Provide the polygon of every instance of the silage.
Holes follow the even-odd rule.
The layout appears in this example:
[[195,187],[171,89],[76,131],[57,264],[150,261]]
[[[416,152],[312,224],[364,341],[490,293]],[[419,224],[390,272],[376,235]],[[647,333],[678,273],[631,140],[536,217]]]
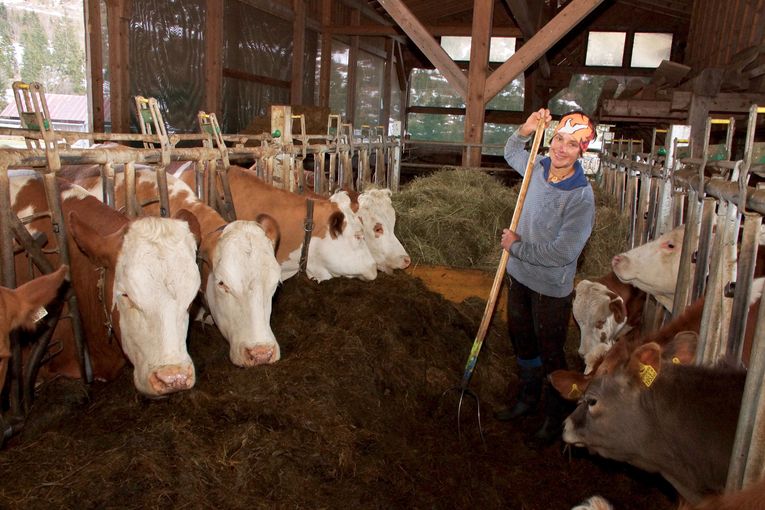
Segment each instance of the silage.
[[[471,268],[494,272],[500,256],[499,240],[502,230],[510,225],[521,182],[510,188],[495,178],[482,172],[460,169],[445,169],[432,175],[414,180],[392,198],[397,212],[397,235],[409,253],[414,264],[443,265],[459,268]],[[627,249],[628,221],[620,212],[608,195],[593,184],[596,198],[596,219],[592,234],[580,258],[577,278],[593,278],[608,272],[610,257]]]

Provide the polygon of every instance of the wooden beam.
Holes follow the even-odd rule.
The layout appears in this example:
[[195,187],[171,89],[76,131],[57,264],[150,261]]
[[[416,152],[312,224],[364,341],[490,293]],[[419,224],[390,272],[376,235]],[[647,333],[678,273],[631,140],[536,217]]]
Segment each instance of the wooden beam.
[[[512,14],[519,26],[525,40],[530,40],[536,32],[537,27],[532,23],[531,18],[526,0],[505,0]],[[543,53],[539,60],[539,67],[541,75],[546,79],[550,77],[550,65],[545,55]]]
[[[395,26],[379,25],[370,25],[366,24],[361,26],[343,25],[333,25],[326,28],[332,33],[336,35],[384,36],[394,36],[404,34],[403,30]],[[471,36],[471,25],[424,25],[427,32],[435,37],[446,36]],[[519,38],[524,37],[522,33],[517,27],[503,26],[495,26],[491,28],[492,36],[499,37],[514,37]]]
[[203,102],[205,112],[220,114],[222,97],[223,49],[223,0],[206,0],[205,34],[204,41],[205,47],[204,56],[205,96]]
[[91,119],[90,130],[97,132],[103,132],[105,127],[104,110],[104,93],[102,39],[102,22],[100,6],[100,0],[86,0],[85,12],[87,33],[86,46],[86,60],[89,66],[88,81],[88,89],[90,93],[88,97],[90,105]]
[[305,0],[293,0],[294,19],[293,20],[293,36],[292,67],[290,97],[290,103],[293,105],[299,105],[303,104],[303,76],[304,72],[303,59],[305,48],[306,13]]
[[422,24],[411,12],[401,0],[379,0],[379,2],[429,60],[441,73],[463,99],[467,97],[467,79],[465,75]]
[[396,57],[396,72],[399,84],[399,87],[402,92],[406,93],[408,86],[408,77],[404,65],[403,53],[400,42],[396,41],[395,46],[397,56]]
[[[494,0],[474,0],[471,50],[468,77],[468,93],[466,103],[465,133],[464,138],[467,143],[474,143],[481,144],[483,140],[484,116],[484,93],[486,77],[488,73],[489,51],[490,47]],[[463,150],[463,166],[480,166],[481,158],[481,147],[468,147]]]
[[[503,124],[522,124],[526,119],[529,116],[523,112],[517,111],[493,110],[485,110],[484,121],[488,123]],[[415,113],[437,115],[456,115],[463,116],[467,114],[465,108],[450,108],[434,107],[412,106],[404,109],[406,113]]]
[[[359,51],[359,36],[352,36],[349,50],[348,67],[348,78],[346,102],[346,121],[353,124],[355,121],[356,97],[357,67]],[[358,9],[351,10],[351,23],[356,24],[360,23],[361,14]]]
[[384,126],[385,133],[387,134],[387,127],[389,122],[391,107],[391,83],[393,78],[394,68],[394,41],[388,37],[385,41],[386,58],[384,62],[383,82],[382,99],[380,124]]
[[484,100],[488,102],[494,97],[511,81],[530,66],[542,55],[599,5],[604,0],[571,0],[564,9],[542,28],[529,40],[507,61],[491,74],[487,80]]
[[326,28],[331,24],[332,10],[332,0],[322,0],[321,7],[321,16],[323,29],[321,35],[321,56],[320,67],[319,90],[319,105],[325,107],[329,106],[331,66],[332,36]]
[[130,111],[132,102],[130,94],[129,49],[129,25],[132,9],[132,0],[107,0],[107,19],[109,39],[109,59],[111,126],[112,132],[130,132]]
[[291,89],[291,82],[260,75],[253,74],[247,72],[224,67],[222,71],[223,77],[233,78],[241,80],[273,86],[287,89]]

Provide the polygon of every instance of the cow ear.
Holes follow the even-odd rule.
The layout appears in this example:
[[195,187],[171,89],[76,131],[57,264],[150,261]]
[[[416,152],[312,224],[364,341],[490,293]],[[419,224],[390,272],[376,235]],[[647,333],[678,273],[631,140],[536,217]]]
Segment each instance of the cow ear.
[[201,227],[199,222],[196,216],[187,209],[179,209],[173,216],[174,219],[185,221],[188,224],[198,248],[201,242]]
[[335,239],[342,234],[344,228],[345,222],[345,215],[339,211],[335,211],[330,215],[329,220],[329,229],[332,239]]
[[556,370],[550,374],[549,379],[551,384],[560,394],[564,399],[577,401],[584,393],[593,377],[587,376],[578,372],[566,370]]
[[639,380],[641,384],[648,388],[654,383],[660,372],[661,368],[661,359],[662,349],[656,342],[650,342],[640,346],[632,353],[629,369],[630,373]]
[[674,364],[690,365],[694,363],[698,341],[698,333],[694,331],[683,331],[676,334],[674,338],[664,347],[662,356]]
[[620,296],[615,296],[609,303],[609,309],[613,313],[616,323],[622,323],[627,317],[627,310],[624,301]]
[[262,213],[257,216],[255,220],[263,229],[266,235],[271,241],[274,247],[274,254],[278,251],[280,240],[280,229],[278,223],[272,216]]
[[52,273],[37,278],[18,287],[14,292],[18,305],[15,310],[11,310],[11,327],[23,326],[29,328],[32,324],[32,316],[35,311],[52,301],[56,297],[61,286],[68,273],[69,267],[63,264],[60,268]]
[[80,249],[95,265],[105,267],[116,267],[116,263],[117,255],[120,251],[125,233],[130,223],[124,225],[116,231],[106,235],[102,235],[88,224],[82,221],[73,210],[68,217],[68,224],[69,230],[76,243]]

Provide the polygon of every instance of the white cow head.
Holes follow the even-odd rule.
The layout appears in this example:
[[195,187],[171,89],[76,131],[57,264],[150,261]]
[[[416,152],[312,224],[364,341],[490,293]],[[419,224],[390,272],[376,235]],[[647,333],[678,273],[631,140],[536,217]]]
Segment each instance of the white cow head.
[[104,297],[112,302],[106,304],[123,350],[134,367],[134,384],[141,393],[151,396],[157,396],[191,388],[195,381],[194,365],[187,351],[186,342],[189,317],[188,308],[200,287],[200,278],[196,263],[196,241],[187,222],[174,219],[149,217],[137,219],[118,231],[104,237],[71,213],[69,219],[71,233],[80,248],[96,265],[107,268],[107,272],[114,275],[112,281],[105,282]]
[[342,191],[335,194],[332,201],[338,206],[339,210],[332,213],[329,218],[328,233],[322,237],[315,237],[310,241],[307,265],[307,273],[310,278],[321,281],[340,276],[359,278],[366,281],[374,280],[377,275],[377,265],[366,243],[363,226],[351,210],[351,201],[346,192]]
[[578,352],[585,362],[585,374],[591,373],[594,363],[608,351],[619,334],[626,332],[627,312],[624,300],[602,283],[583,280],[577,284],[573,305],[573,315],[580,328],[581,339]]
[[679,270],[680,258],[684,235],[684,226],[680,226],[662,235],[656,239],[624,253],[614,256],[611,262],[613,271],[621,281],[631,284],[647,293],[655,296],[658,302],[671,311],[674,298],[675,288]]
[[280,357],[280,349],[270,326],[272,299],[280,278],[281,270],[275,256],[275,244],[278,239],[278,232],[270,237],[258,223],[251,221],[234,221],[226,226],[214,250],[205,292],[207,304],[218,328],[230,344],[229,357],[235,365],[246,367],[278,361]]
[[394,231],[396,216],[391,199],[391,191],[387,189],[373,189],[361,193],[358,198],[359,208],[357,214],[364,227],[365,239],[370,251],[376,262],[378,270],[388,273],[396,269],[404,269],[410,265],[411,259],[401,243],[397,238]]

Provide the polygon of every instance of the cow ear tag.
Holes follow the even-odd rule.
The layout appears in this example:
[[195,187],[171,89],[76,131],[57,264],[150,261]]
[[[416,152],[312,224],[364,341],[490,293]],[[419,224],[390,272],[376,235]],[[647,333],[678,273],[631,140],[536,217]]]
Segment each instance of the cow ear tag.
[[36,310],[32,316],[32,320],[35,324],[36,323],[43,319],[44,317],[48,315],[48,314],[47,310],[43,307],[41,307]]
[[639,376],[642,383],[648,388],[652,385],[655,380],[657,376],[656,370],[650,365],[640,363]]
[[681,363],[680,359],[677,356],[673,357],[672,360],[671,360],[673,364],[677,365]]
[[568,397],[570,399],[577,399],[582,396],[582,392],[581,391],[576,383],[573,383],[569,392]]

